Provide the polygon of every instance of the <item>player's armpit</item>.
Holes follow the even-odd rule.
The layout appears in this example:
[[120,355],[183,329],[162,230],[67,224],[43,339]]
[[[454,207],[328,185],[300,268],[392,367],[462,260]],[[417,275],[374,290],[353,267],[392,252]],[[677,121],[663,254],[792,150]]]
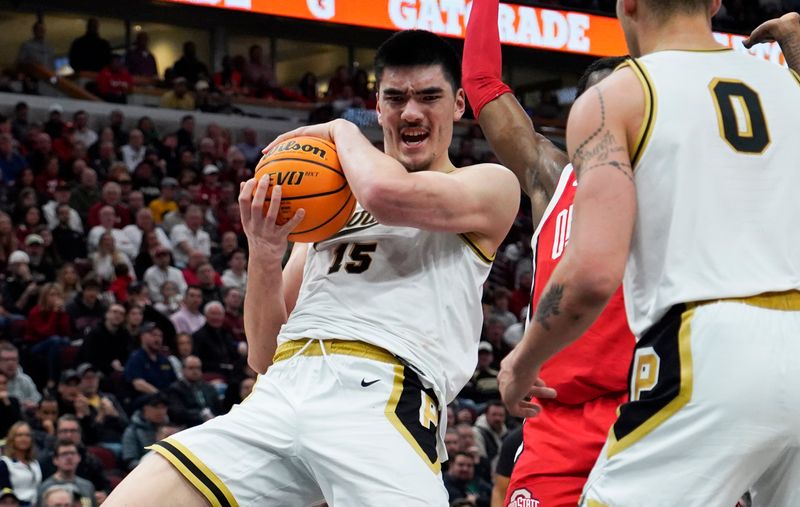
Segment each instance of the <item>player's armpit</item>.
[[566,153],[542,135],[536,132],[530,118],[513,95],[506,94],[485,105],[478,120],[485,136],[501,163],[510,169],[516,175],[523,190],[531,197],[542,192],[545,196],[544,202],[548,202],[552,196],[562,171],[569,161]]

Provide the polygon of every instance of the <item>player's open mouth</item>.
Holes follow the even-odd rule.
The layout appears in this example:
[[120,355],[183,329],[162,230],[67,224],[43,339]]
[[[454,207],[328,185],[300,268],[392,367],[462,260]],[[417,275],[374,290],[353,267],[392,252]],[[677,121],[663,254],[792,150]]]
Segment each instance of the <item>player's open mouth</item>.
[[410,147],[416,147],[420,145],[429,137],[429,133],[425,129],[415,128],[409,128],[401,131],[401,138],[404,144]]

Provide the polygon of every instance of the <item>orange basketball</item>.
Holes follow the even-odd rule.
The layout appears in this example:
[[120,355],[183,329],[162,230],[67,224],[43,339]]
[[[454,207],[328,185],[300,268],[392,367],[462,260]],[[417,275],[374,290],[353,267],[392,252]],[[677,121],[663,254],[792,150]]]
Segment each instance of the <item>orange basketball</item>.
[[281,203],[277,220],[278,224],[284,224],[293,216],[296,210],[301,208],[305,210],[305,217],[289,235],[289,241],[310,243],[324,240],[337,233],[351,217],[356,203],[340,165],[335,147],[332,143],[316,137],[302,136],[287,140],[273,147],[260,161],[256,169],[255,178],[269,177],[270,183],[264,210],[266,214],[273,185],[281,185]]

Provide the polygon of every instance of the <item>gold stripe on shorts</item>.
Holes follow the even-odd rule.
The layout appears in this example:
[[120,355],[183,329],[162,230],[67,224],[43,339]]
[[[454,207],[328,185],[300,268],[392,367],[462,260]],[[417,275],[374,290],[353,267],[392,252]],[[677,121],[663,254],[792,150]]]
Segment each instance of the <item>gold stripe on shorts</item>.
[[231,492],[214,472],[213,472],[196,456],[190,450],[174,439],[168,438],[147,447],[165,458],[211,503],[212,507],[238,507],[238,503]]
[[715,300],[703,301],[695,304],[699,306],[721,302],[745,304],[746,305],[769,309],[787,311],[800,311],[800,291],[775,292],[765,293],[749,297],[737,298],[727,298]]
[[308,345],[308,339],[287,341],[278,347],[273,359],[273,364],[290,358],[302,350],[302,356],[323,356],[321,342],[325,344],[325,354],[345,355],[364,358],[391,364],[401,364],[398,358],[380,347],[360,341],[340,340],[335,339],[323,340],[315,340]]

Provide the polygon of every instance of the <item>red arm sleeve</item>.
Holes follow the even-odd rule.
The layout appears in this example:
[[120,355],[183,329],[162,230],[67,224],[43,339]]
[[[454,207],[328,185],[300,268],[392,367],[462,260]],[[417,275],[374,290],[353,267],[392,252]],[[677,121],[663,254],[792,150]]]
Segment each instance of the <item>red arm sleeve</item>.
[[502,59],[498,25],[499,0],[474,0],[467,28],[462,65],[463,86],[476,118],[485,105],[503,94],[513,92],[501,79]]

